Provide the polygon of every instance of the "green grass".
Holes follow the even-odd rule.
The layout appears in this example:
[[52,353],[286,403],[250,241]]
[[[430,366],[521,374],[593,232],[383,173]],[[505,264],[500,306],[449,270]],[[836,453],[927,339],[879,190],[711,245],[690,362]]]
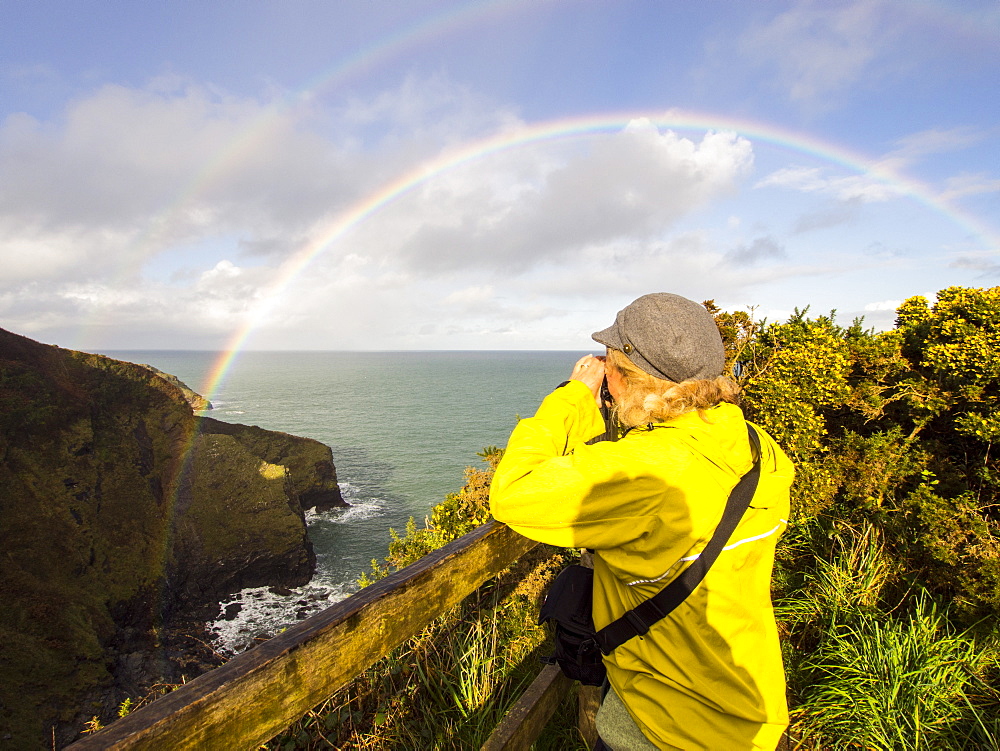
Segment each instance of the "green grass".
[[837,624],[825,634],[814,654],[805,658],[800,668],[812,677],[796,712],[807,732],[830,748],[931,749],[999,749],[997,714],[1000,709],[1000,697],[985,682],[997,665],[997,644],[982,645],[970,632],[956,632],[948,623],[946,610],[939,609],[928,596],[919,597],[913,612],[898,620],[879,613],[863,614],[851,622]]

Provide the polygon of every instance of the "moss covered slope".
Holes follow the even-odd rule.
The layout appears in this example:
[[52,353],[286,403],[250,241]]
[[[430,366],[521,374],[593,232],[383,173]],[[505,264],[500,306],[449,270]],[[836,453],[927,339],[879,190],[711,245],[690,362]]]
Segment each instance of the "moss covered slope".
[[60,744],[73,737],[85,719],[104,713],[125,695],[123,666],[162,647],[158,636],[172,619],[244,586],[299,585],[310,579],[315,559],[306,532],[300,496],[316,493],[341,502],[329,449],[315,442],[251,428],[198,421],[180,389],[142,366],[45,345],[0,329],[0,602],[0,747],[51,747],[53,728]]

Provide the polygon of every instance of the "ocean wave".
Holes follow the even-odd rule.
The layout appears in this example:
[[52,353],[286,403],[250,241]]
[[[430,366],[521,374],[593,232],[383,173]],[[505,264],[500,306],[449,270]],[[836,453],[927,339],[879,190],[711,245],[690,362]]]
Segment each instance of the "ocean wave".
[[337,509],[340,513],[336,515],[331,514],[326,520],[332,523],[338,524],[342,524],[375,518],[384,515],[385,503],[382,499],[372,498],[354,503],[348,508],[342,509]]
[[215,649],[226,656],[233,656],[276,634],[295,623],[315,614],[353,594],[358,588],[356,584],[349,582],[337,583],[315,579],[302,587],[278,590],[270,587],[257,587],[245,589],[219,604],[220,614],[218,619],[207,624]]
[[322,511],[317,511],[313,508],[305,511],[305,521],[308,526],[327,524],[342,524],[375,518],[384,515],[385,502],[380,499],[370,499],[359,502],[353,502],[347,507],[339,507]]
[[[247,588],[219,604],[219,617],[208,625],[215,649],[227,656],[238,654],[294,624],[350,596],[359,589],[343,550],[330,551],[317,548],[317,569],[311,581],[302,587],[287,589],[268,587]],[[386,503],[382,499],[362,496],[360,489],[343,481],[341,485],[342,494],[351,505],[319,512],[314,509],[305,511],[305,521],[313,532],[321,533],[323,526],[347,524],[384,515]]]
[[349,506],[330,509],[318,512],[314,509],[308,510],[305,515],[306,525],[321,524],[343,524],[375,518],[385,514],[386,503],[384,499],[369,496],[364,498],[361,490],[347,482],[341,481],[340,485],[342,496]]

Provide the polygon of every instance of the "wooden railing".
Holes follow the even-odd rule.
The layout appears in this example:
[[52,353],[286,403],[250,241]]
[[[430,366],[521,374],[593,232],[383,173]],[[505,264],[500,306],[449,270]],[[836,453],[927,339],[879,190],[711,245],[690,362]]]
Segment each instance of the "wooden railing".
[[[414,634],[534,548],[536,543],[493,521],[308,619],[95,733],[66,747],[74,751],[98,749],[254,749],[276,735]],[[570,684],[556,668],[545,668],[483,747],[491,750],[527,748],[542,728]]]

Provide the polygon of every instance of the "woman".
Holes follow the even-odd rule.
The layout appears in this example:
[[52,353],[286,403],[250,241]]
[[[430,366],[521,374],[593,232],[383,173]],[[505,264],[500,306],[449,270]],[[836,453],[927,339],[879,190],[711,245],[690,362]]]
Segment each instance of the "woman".
[[[680,573],[712,537],[732,489],[753,464],[746,423],[736,402],[738,386],[724,375],[724,347],[712,316],[700,305],[677,295],[660,293],[643,296],[618,313],[615,323],[592,337],[607,347],[606,358],[587,355],[576,363],[569,380],[545,398],[534,417],[518,422],[490,486],[493,516],[529,538],[556,545],[594,549],[594,622],[598,630],[656,593]],[[761,473],[756,493],[736,530],[703,581],[681,605],[642,636],[630,640],[604,658],[610,687],[596,720],[605,746],[617,751],[633,749],[775,749],[787,722],[784,675],[770,596],[770,580],[776,542],[786,523],[793,466],[773,440],[757,427],[761,445]],[[617,442],[586,443],[606,430],[597,403],[605,376],[617,420],[628,431]]]

